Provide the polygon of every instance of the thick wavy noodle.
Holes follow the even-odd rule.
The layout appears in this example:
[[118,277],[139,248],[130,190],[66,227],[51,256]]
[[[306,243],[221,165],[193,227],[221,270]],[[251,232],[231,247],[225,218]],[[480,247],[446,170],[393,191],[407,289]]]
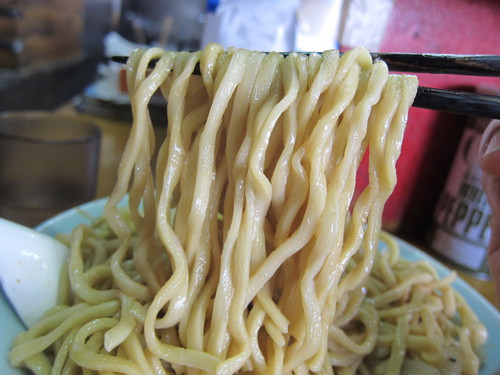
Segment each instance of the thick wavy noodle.
[[[373,62],[369,53],[360,47],[340,56],[336,50],[317,55],[262,53],[210,45],[205,50],[193,53],[168,52],[158,49],[136,50],[128,60],[127,77],[134,119],[113,192],[105,208],[105,215],[92,225],[76,227],[69,239],[71,256],[62,278],[60,303],[39,322],[17,338],[9,357],[12,365],[29,367],[36,374],[334,374],[390,374],[437,369],[451,361],[466,374],[478,373],[477,351],[485,337],[484,329],[462,299],[450,287],[451,279],[439,280],[429,264],[411,264],[399,258],[396,245],[388,237],[389,251],[378,253],[382,209],[396,182],[396,168],[409,108],[416,93],[417,82],[414,76],[390,75],[384,62]],[[149,100],[159,90],[167,102],[168,127],[166,139],[155,139],[148,107]],[[358,197],[355,193],[358,168],[363,157],[368,159],[369,184]],[[123,210],[118,204],[128,195],[128,206]],[[148,70],[149,61],[158,59],[154,69]]]

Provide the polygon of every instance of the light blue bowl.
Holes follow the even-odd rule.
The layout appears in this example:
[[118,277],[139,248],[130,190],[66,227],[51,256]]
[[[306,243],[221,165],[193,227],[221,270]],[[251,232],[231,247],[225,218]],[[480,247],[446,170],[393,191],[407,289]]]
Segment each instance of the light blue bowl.
[[[461,279],[457,279],[454,284],[455,288],[467,301],[472,307],[489,332],[489,337],[484,347],[485,355],[485,363],[480,371],[479,375],[500,375],[500,312],[472,287]],[[87,203],[60,214],[39,225],[36,229],[53,237],[58,233],[64,233],[69,234],[76,225],[83,223],[90,224],[91,219],[102,215],[106,199],[102,199]],[[15,336],[25,328],[10,307],[8,302],[2,293],[0,300],[0,351],[1,355],[0,362],[0,375],[14,375],[27,374],[24,371],[10,367],[7,357],[10,345]],[[450,270],[422,251],[401,240],[397,239],[399,244],[402,257],[412,261],[425,260],[433,264],[441,277],[447,276]],[[125,205],[126,199],[120,204]]]

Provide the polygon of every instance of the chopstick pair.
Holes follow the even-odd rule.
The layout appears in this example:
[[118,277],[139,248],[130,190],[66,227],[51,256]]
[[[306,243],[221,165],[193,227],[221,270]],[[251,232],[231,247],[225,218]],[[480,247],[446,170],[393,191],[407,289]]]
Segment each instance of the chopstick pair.
[[[373,60],[383,60],[391,71],[414,73],[449,74],[476,76],[500,77],[500,55],[466,55],[432,54],[388,53],[372,53]],[[446,90],[419,86],[412,106],[416,107],[453,113],[461,115],[500,119],[500,96],[479,94],[468,92]],[[111,60],[124,65],[128,61],[128,56],[112,56]],[[152,60],[150,66],[154,67],[156,61]],[[285,55],[290,53],[284,51]]]

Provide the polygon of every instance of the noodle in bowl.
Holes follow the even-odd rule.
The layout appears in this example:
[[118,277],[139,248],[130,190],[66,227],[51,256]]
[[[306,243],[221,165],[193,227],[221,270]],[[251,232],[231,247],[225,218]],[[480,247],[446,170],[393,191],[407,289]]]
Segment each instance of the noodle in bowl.
[[[134,374],[359,374],[438,373],[442,370],[476,375],[482,363],[478,354],[487,337],[486,329],[464,299],[452,288],[454,273],[442,279],[428,262],[410,262],[400,257],[398,243],[380,230],[383,205],[396,184],[396,167],[408,114],[418,84],[414,76],[390,75],[384,62],[373,62],[368,52],[360,47],[341,55],[336,51],[326,51],[322,55],[270,54],[211,46],[196,53],[167,52],[156,48],[133,53],[126,68],[134,121],[113,192],[106,203],[104,214],[88,225],[77,225],[69,236],[62,237],[72,251],[61,278],[60,304],[15,339],[9,358],[11,365],[27,367],[37,374],[105,373]],[[158,89],[167,100],[168,128],[165,140],[155,139],[146,103]],[[368,157],[369,186],[354,200],[357,169],[363,156]],[[161,146],[157,160],[152,160],[156,141]],[[152,71],[146,69],[152,59],[159,59]],[[128,195],[126,208],[118,205]],[[202,75],[192,74],[198,64]]]

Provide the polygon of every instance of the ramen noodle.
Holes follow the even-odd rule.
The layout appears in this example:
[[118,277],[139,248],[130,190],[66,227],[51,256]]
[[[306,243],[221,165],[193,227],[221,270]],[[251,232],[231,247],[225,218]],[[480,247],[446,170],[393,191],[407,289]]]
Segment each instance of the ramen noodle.
[[[484,328],[462,298],[450,287],[453,275],[440,280],[429,263],[409,263],[399,257],[397,245],[390,236],[380,234],[383,205],[396,184],[396,167],[409,108],[417,91],[415,76],[389,74],[385,63],[373,60],[367,51],[359,47],[341,55],[336,50],[317,54],[269,54],[238,49],[223,50],[219,45],[209,45],[202,51],[192,53],[164,51],[156,48],[134,51],[127,64],[127,79],[134,121],[118,172],[117,182],[105,208],[105,214],[91,225],[79,225],[66,240],[72,251],[61,281],[59,304],[30,329],[17,337],[9,356],[12,365],[30,368],[35,374],[360,374],[437,373],[442,367],[474,375],[480,366],[478,351],[486,336]],[[155,139],[147,103],[158,90],[166,98],[168,125],[166,139]],[[362,158],[367,158],[369,182],[359,196],[355,195],[356,177]],[[128,197],[126,210],[119,205]],[[147,68],[155,60],[154,69]]]

